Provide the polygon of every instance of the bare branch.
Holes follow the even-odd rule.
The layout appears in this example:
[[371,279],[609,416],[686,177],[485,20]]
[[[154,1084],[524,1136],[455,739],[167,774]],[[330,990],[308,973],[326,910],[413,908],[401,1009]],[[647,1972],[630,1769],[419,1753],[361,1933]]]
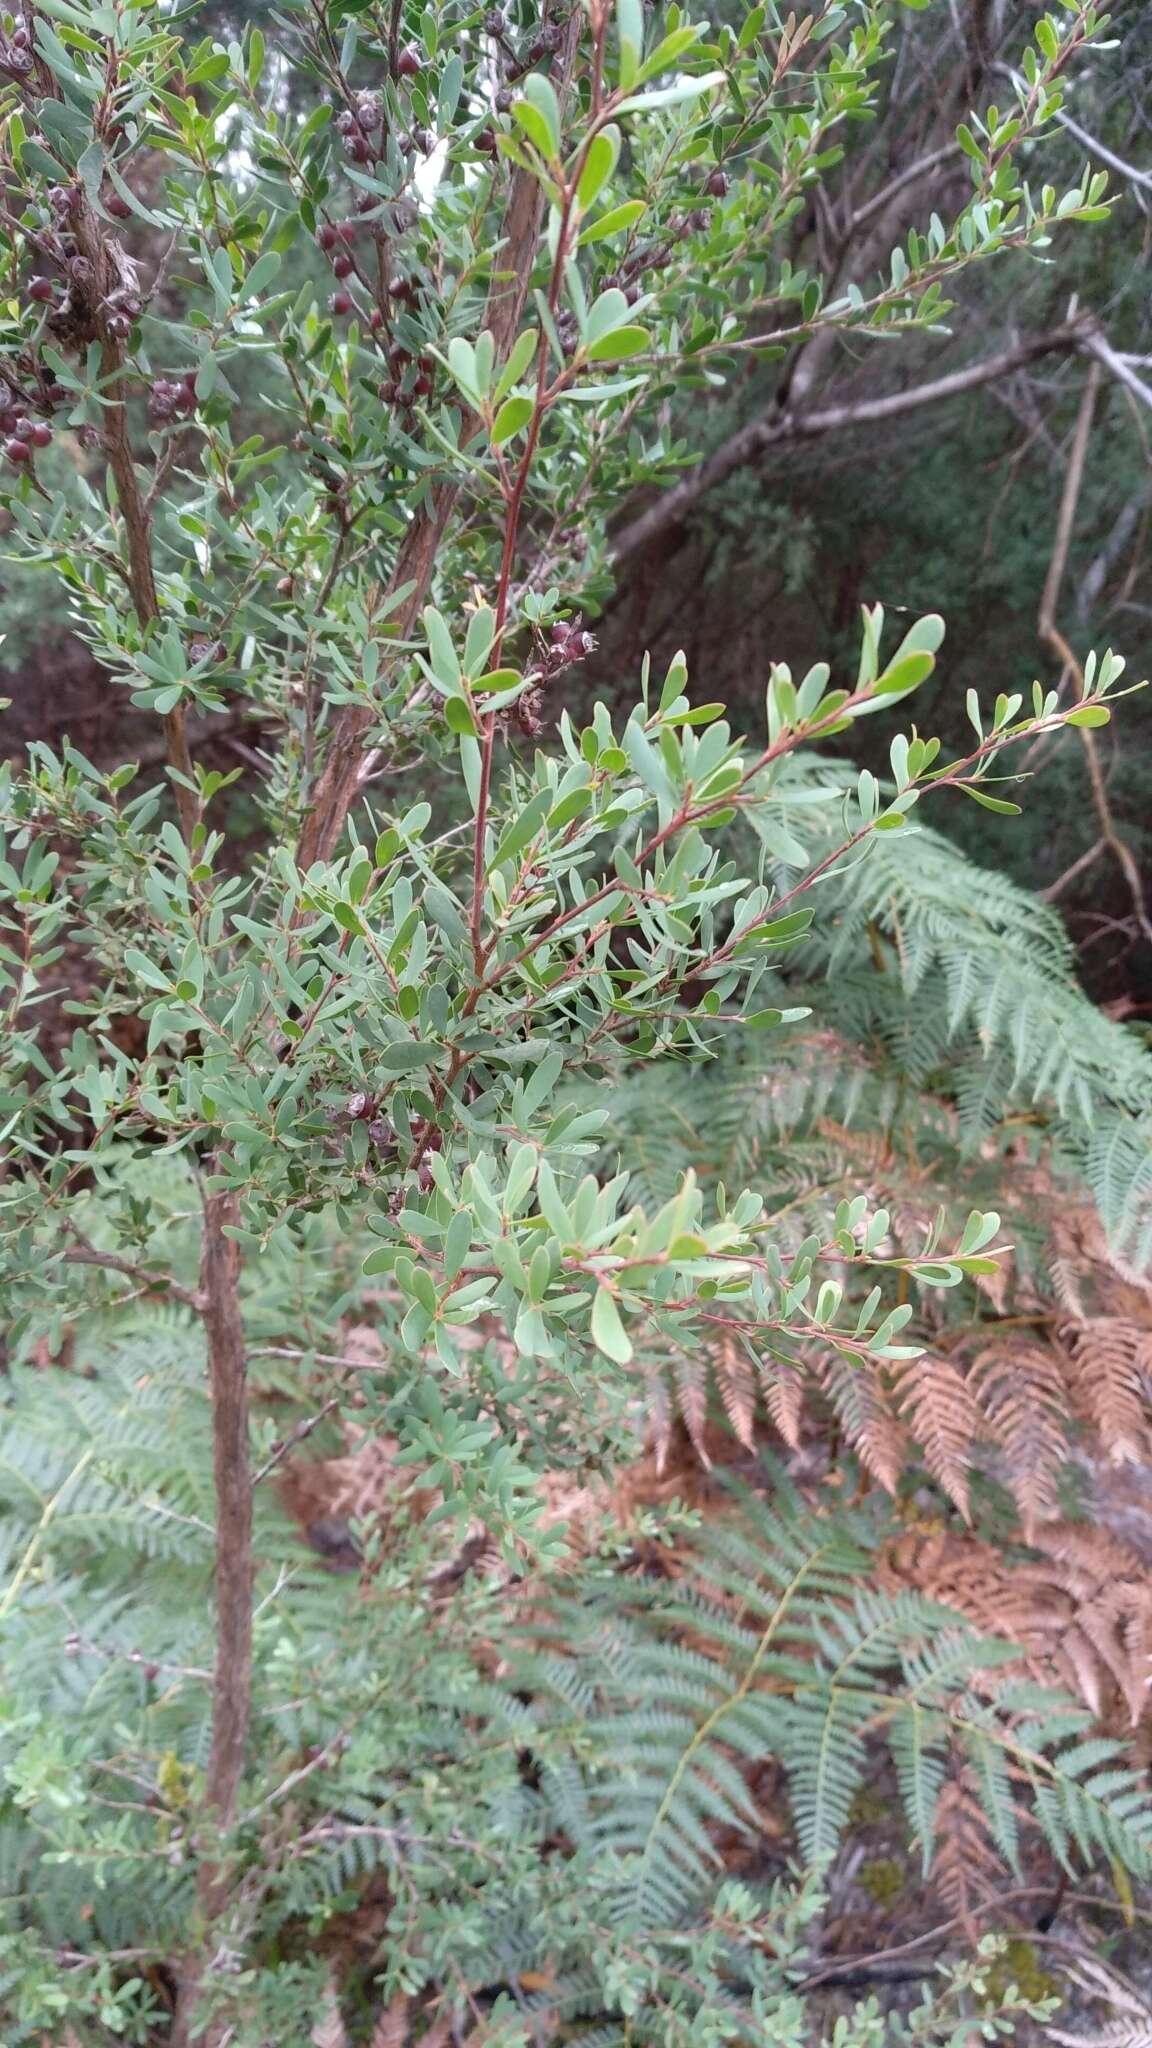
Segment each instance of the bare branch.
[[926,154],[910,164],[852,214],[847,231],[850,235],[888,207],[896,197],[912,184],[918,182],[961,154],[959,143],[952,142]]
[[1096,329],[1090,327],[1085,333],[1082,345],[1090,354],[1145,405],[1152,408],[1152,388],[1137,376],[1128,358],[1114,350]]
[[206,1306],[206,1298],[201,1290],[185,1287],[172,1274],[96,1249],[73,1224],[67,1227],[75,1242],[64,1255],[65,1263],[110,1270],[133,1280],[145,1291],[165,1294],[202,1314]]
[[879,398],[797,414],[770,410],[743,428],[615,536],[612,544],[613,560],[619,565],[684,518],[704,495],[742,467],[748,466],[773,447],[883,421],[929,405],[941,403],[970,390],[1001,379],[1043,356],[1069,352],[1085,345],[1087,323],[1073,322],[935,380]]
[[[125,353],[121,340],[110,331],[102,300],[114,287],[118,276],[112,250],[81,184],[76,185],[73,196],[75,233],[78,247],[91,266],[101,294],[98,318],[100,331],[101,375],[107,390],[102,438],[115,484],[127,549],[127,582],[139,625],[145,630],[160,617],[151,552],[151,504],[142,492],[132,451],[128,427]],[[199,818],[194,766],[188,745],[185,708],[180,704],[163,716],[168,764],[173,773],[175,798],[185,838],[189,840]]]
[[[1093,357],[1083,391],[1066,474],[1052,552],[1042,594],[1038,620],[1039,635],[1076,679],[1083,693],[1084,669],[1056,624],[1056,609],[1065,570],[1086,462],[1101,374],[1099,351],[1092,348]],[[1137,923],[1145,939],[1152,944],[1152,926],[1139,867],[1127,843],[1118,832],[1109,802],[1095,734],[1088,726],[1079,728],[1101,839],[1114,856],[1127,882]],[[1074,868],[1053,887],[1064,887]]]

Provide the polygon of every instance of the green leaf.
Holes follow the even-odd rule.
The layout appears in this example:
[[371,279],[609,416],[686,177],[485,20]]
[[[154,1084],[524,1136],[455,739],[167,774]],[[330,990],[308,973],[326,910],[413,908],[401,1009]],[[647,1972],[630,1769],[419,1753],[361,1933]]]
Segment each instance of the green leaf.
[[495,613],[489,606],[481,606],[470,617],[467,629],[463,660],[464,673],[471,676],[480,670],[490,651],[495,634]]
[[586,351],[587,359],[593,362],[622,359],[636,355],[649,348],[651,339],[648,331],[639,326],[630,325],[618,329],[589,346]]
[[269,250],[257,258],[246,278],[241,296],[243,300],[249,300],[258,296],[266,289],[281,268],[282,256],[274,250]]
[[523,395],[514,395],[506,399],[497,412],[491,431],[492,446],[498,447],[503,445],[526,427],[533,415],[535,407],[533,398]]
[[621,141],[620,129],[610,125],[595,135],[589,147],[577,188],[577,197],[580,208],[585,211],[593,204],[615,168],[619,156]]
[[1110,708],[1104,704],[1092,702],[1080,705],[1067,714],[1065,723],[1082,728],[1099,728],[1110,722],[1111,714]]
[[583,336],[584,346],[590,350],[593,344],[608,334],[622,327],[628,319],[631,310],[624,292],[613,286],[599,296],[590,309]]
[[172,983],[170,977],[150,961],[138,950],[130,947],[126,949],[124,956],[125,964],[133,974],[150,986],[166,993],[171,991]]
[[667,106],[679,104],[708,92],[724,82],[724,74],[718,70],[696,77],[686,78],[673,85],[645,94],[631,96],[620,102],[616,109],[617,113],[653,111]]
[[520,379],[537,354],[539,346],[539,331],[535,327],[525,330],[517,336],[493,392],[493,399],[497,404]]
[[430,1065],[441,1057],[442,1049],[437,1043],[401,1040],[386,1044],[378,1049],[374,1055],[376,1067],[385,1074],[402,1074]]
[[446,700],[444,706],[444,715],[447,726],[454,734],[478,736],[478,727],[469,701],[462,695],[451,695]]
[[993,797],[983,790],[973,785],[961,782],[957,786],[961,788],[968,797],[979,805],[995,813],[1006,815],[1021,815],[1021,806],[1011,801]]
[[594,1298],[591,1316],[591,1334],[598,1349],[617,1364],[627,1365],[633,1357],[633,1347],[624,1328],[613,1294],[607,1287],[599,1286]]
[[616,21],[619,57],[619,83],[626,90],[636,76],[643,50],[644,22],[642,0],[616,0]]
[[545,788],[537,791],[502,836],[490,865],[493,869],[507,861],[514,860],[528,845],[544,825],[551,807],[551,792]]
[[533,70],[527,74],[523,84],[523,95],[540,113],[546,124],[551,142],[551,153],[553,157],[559,157],[561,145],[561,115],[556,91],[549,77],[541,71]]
[[592,244],[629,229],[642,218],[647,209],[645,201],[631,200],[621,203],[584,228],[579,238],[580,246]]
[[907,695],[917,688],[935,669],[935,655],[927,650],[899,656],[878,679],[873,687],[877,696],[892,697]]
[[450,689],[458,689],[461,679],[461,670],[449,629],[442,615],[433,607],[426,607],[423,615],[428,641],[430,664],[438,680]]

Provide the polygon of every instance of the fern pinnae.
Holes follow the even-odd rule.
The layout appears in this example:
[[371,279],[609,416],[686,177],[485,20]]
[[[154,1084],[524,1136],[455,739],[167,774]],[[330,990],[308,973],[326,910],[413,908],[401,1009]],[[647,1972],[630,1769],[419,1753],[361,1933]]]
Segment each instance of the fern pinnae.
[[783,1627],[793,1603],[798,1599],[810,1575],[818,1569],[825,1546],[831,1551],[835,1546],[821,1542],[797,1565],[757,1641],[749,1661],[730,1698],[723,1698],[693,1731],[672,1772],[654,1815],[642,1850],[636,1884],[637,1905],[641,1903],[655,1847],[675,1806],[680,1788],[697,1758],[706,1753],[731,1705],[745,1697],[751,1690],[778,1634]]

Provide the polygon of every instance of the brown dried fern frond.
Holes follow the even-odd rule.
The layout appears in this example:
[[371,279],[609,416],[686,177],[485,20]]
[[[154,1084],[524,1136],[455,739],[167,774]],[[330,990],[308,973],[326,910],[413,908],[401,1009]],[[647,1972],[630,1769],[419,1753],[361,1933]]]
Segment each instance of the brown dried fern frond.
[[795,1362],[781,1353],[772,1351],[765,1354],[760,1361],[760,1370],[766,1408],[772,1422],[789,1449],[794,1452],[799,1451],[801,1442],[801,1424],[804,1410],[805,1382],[803,1374]]
[[374,2025],[371,2037],[371,2048],[406,2048],[409,2040],[411,2002],[407,1993],[397,1992],[378,2016]]
[[1106,1456],[1114,1463],[1146,1463],[1152,1453],[1152,1438],[1147,1419],[1147,1388],[1152,1382],[1152,1331],[1119,1316],[1098,1316],[1067,1324],[1060,1332],[1069,1366],[1069,1383],[1079,1412],[1094,1431]]
[[928,1353],[893,1368],[892,1381],[898,1412],[922,1451],[929,1474],[959,1509],[966,1522],[970,1520],[970,1481],[974,1450],[984,1422],[966,1375],[948,1358]]
[[340,2006],[339,1994],[334,1974],[330,1974],[321,1998],[318,2014],[309,2034],[309,2040],[313,2048],[348,2048],[348,2037]]
[[908,1458],[909,1448],[908,1433],[894,1411],[873,1367],[831,1352],[821,1362],[820,1379],[840,1425],[865,1468],[889,1492],[894,1494]]
[[706,1444],[709,1357],[705,1354],[688,1355],[681,1353],[672,1360],[672,1372],[678,1408],[694,1448],[706,1469],[711,1463]]
[[958,1752],[950,1760],[950,1773],[942,1786],[937,1802],[935,1848],[929,1876],[935,1890],[969,1937],[975,1936],[977,1910],[993,1896],[1003,1875],[1003,1862],[992,1840],[975,1784],[973,1768]]
[[1055,1509],[1057,1477],[1067,1455],[1068,1398],[1063,1374],[1053,1351],[1033,1342],[1016,1342],[982,1351],[974,1363],[969,1383],[984,1415],[986,1430],[1003,1452],[1006,1481],[1020,1513],[1027,1539]]
[[949,1529],[907,1533],[892,1547],[884,1563],[884,1583],[909,1587],[963,1614],[975,1627],[1021,1646],[1020,1669],[1040,1684],[1068,1689],[1080,1695],[1096,1718],[1117,1730],[1136,1726],[1147,1710],[1152,1672],[1152,1572],[1122,1542],[1087,1525],[1058,1522],[1044,1526],[1034,1541],[1040,1556],[1014,1562],[992,1543]]
[[715,1377],[723,1408],[738,1442],[750,1452],[754,1449],[754,1425],[757,1406],[757,1383],[754,1365],[740,1337],[731,1331],[725,1331],[718,1344],[714,1356]]

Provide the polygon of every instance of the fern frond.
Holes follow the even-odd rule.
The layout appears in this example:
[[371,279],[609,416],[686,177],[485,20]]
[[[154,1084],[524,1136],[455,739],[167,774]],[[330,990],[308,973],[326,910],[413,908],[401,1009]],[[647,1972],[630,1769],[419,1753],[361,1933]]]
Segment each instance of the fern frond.
[[966,1377],[950,1359],[928,1352],[893,1369],[892,1378],[897,1408],[922,1452],[929,1474],[959,1509],[966,1522],[970,1520],[970,1478],[976,1445],[981,1434],[982,1416]]
[[983,1351],[974,1362],[970,1381],[991,1435],[1003,1451],[1007,1483],[1019,1509],[1027,1537],[1034,1531],[1041,1518],[1055,1509],[1057,1477],[1067,1451],[1065,1387],[1054,1355],[1035,1344],[1023,1342]]
[[1096,1432],[1104,1452],[1116,1463],[1146,1463],[1152,1446],[1146,1411],[1148,1390],[1152,1383],[1152,1333],[1122,1318],[1098,1316],[1071,1324],[1062,1332],[1072,1368],[1070,1379],[1079,1409]]

